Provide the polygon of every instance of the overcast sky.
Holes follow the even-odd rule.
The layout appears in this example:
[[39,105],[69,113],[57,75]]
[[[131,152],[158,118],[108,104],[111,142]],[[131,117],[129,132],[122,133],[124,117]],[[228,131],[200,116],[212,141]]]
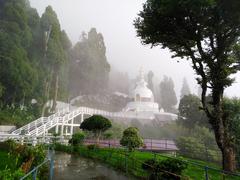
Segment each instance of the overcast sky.
[[[164,75],[170,76],[174,80],[176,93],[179,95],[183,78],[186,77],[190,86],[192,92],[197,92],[197,85],[195,80],[195,76],[190,63],[184,60],[180,60],[178,63],[176,58],[172,59],[168,50],[163,50],[158,47],[151,49],[150,46],[143,46],[136,34],[133,24],[133,20],[137,17],[138,12],[142,9],[142,4],[147,0],[30,0],[32,7],[35,7],[38,11],[40,15],[44,12],[46,6],[51,5],[58,16],[61,26],[61,28],[65,30],[72,41],[74,43],[78,41],[82,31],[88,32],[90,28],[94,27],[103,34],[107,50],[107,58],[109,62],[114,68],[124,72],[128,72],[131,78],[132,77],[136,76],[139,71],[141,65],[146,73],[151,69],[160,82]],[[235,84],[231,87],[227,89],[227,96],[240,96],[240,74]]]

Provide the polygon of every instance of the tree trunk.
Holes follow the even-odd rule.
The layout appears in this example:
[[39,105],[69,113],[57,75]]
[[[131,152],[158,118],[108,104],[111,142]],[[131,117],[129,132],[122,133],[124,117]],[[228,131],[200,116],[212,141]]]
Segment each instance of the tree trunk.
[[229,146],[225,146],[223,147],[222,156],[222,165],[224,170],[233,172],[236,171],[236,153],[234,147]]
[[210,116],[209,117],[209,121],[214,131],[217,144],[221,151],[222,155],[222,166],[223,170],[234,172],[236,169],[236,162],[235,157],[236,159],[236,154],[234,146],[234,142],[232,140],[228,131],[229,131],[228,127],[229,123],[226,118],[225,115],[223,107],[223,88],[222,90],[216,89],[214,89],[212,94],[213,106],[213,110]]
[[96,145],[99,145],[100,132],[96,132]]
[[54,112],[56,109],[57,103],[58,89],[58,84],[59,80],[58,75],[59,74],[55,73],[54,82],[54,91],[53,100],[52,111]]

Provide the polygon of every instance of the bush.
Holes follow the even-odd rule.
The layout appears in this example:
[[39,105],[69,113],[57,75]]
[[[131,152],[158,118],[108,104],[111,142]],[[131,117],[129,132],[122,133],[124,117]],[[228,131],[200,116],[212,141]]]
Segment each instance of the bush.
[[144,162],[142,165],[142,169],[146,170],[147,171],[152,172],[156,171],[156,170],[158,163],[155,159],[149,159],[145,161]]
[[99,146],[95,144],[90,144],[92,145],[88,145],[87,148],[89,150],[94,150],[99,149]]
[[69,140],[69,143],[74,146],[78,145],[82,145],[85,137],[85,134],[81,132],[73,134],[72,139]]
[[75,147],[63,145],[59,143],[56,143],[54,147],[55,150],[59,151],[68,152],[66,153],[71,153],[74,151],[72,150],[76,148]]
[[127,147],[130,152],[137,148],[138,148],[142,146],[143,146],[143,141],[139,134],[139,132],[137,128],[133,127],[128,127],[130,128],[125,129],[123,133],[122,139],[120,140],[120,144],[123,146]]
[[142,169],[143,169],[149,172],[150,174],[149,178],[150,180],[161,179],[173,180],[180,179],[180,177],[179,177],[182,173],[187,167],[187,164],[182,161],[178,159],[167,159],[162,161],[158,161],[154,159],[147,159],[142,165]]
[[[163,161],[161,161],[158,165],[158,169],[160,170],[167,171],[165,172],[161,172],[161,176],[160,177],[164,178],[165,180],[165,178],[169,180],[181,179],[180,177],[173,175],[173,174],[179,175],[181,175],[184,169],[185,170],[187,168],[187,164],[184,162],[178,159],[167,159]],[[169,173],[168,173],[166,172],[171,172]],[[170,174],[170,173],[174,173],[172,174]]]
[[208,147],[203,144],[204,143],[199,142],[199,139],[194,137],[180,137],[176,142],[177,146],[179,149],[179,153],[187,157],[201,160],[217,162],[220,162],[221,158],[220,153],[217,149],[214,148],[208,149]]
[[21,168],[25,173],[27,172],[34,167],[36,167],[39,163],[43,162],[46,156],[45,150],[43,146],[42,145],[38,145],[34,147],[32,146],[28,146],[24,144],[25,145],[18,144],[11,140],[5,142],[7,145],[9,153],[9,155],[16,159],[16,167],[21,167]]

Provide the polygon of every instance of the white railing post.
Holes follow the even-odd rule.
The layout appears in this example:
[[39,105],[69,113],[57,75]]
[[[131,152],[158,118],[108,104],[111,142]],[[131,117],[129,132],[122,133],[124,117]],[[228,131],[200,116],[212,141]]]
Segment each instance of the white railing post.
[[44,124],[43,131],[43,135],[45,139],[46,128],[46,124]]
[[75,118],[71,119],[71,125],[70,134],[73,135],[73,129],[74,119]]
[[27,128],[28,130],[27,129],[28,135],[30,130],[30,125],[29,123]]
[[58,134],[59,132],[59,127],[58,122],[55,128],[55,133]]
[[61,136],[63,136],[64,126],[64,122],[62,118],[61,131]]
[[81,116],[81,122],[79,123],[82,123],[84,119],[84,113],[82,113]]

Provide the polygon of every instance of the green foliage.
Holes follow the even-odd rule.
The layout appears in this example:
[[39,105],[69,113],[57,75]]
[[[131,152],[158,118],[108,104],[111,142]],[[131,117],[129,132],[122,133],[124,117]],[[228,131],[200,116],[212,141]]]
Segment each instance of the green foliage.
[[130,152],[137,148],[141,147],[143,145],[143,141],[139,134],[139,132],[137,128],[133,127],[128,127],[130,128],[125,129],[123,133],[123,135],[120,141],[120,144],[123,146],[127,147]]
[[113,121],[112,123],[112,127],[105,131],[103,135],[103,137],[107,139],[111,138],[112,139],[120,139],[122,136],[122,134],[125,128],[125,125],[120,123],[117,123]]
[[[175,159],[170,159],[169,157],[169,159],[159,162],[159,164],[158,168],[163,171],[166,171],[162,173],[161,174],[160,178],[161,177],[165,179],[165,178],[170,180],[171,179],[175,180],[176,179],[180,179],[182,178],[175,176],[178,175],[181,175],[183,171],[187,168],[187,164],[182,161],[183,160]],[[171,172],[172,173],[174,174],[170,174]],[[172,175],[175,174],[176,174],[176,175]],[[170,173],[168,173],[169,171]]]
[[[33,105],[39,109],[43,106],[46,100],[49,96],[49,91],[52,99],[55,92],[53,84],[56,85],[56,77],[61,74],[59,89],[59,97],[64,93],[64,85],[67,83],[62,83],[62,81],[67,79],[65,78],[67,73],[61,73],[63,64],[66,59],[66,51],[68,51],[70,47],[66,33],[60,29],[60,26],[57,19],[57,16],[51,7],[47,7],[41,18],[41,20],[36,10],[37,9],[32,9],[28,0],[2,0],[0,8],[1,19],[0,22],[0,73],[0,108],[5,111],[10,107],[14,108],[24,107],[25,109],[32,110],[31,99],[37,99],[37,104]],[[48,44],[46,45],[45,31],[50,25],[52,28],[50,35]],[[0,119],[1,123],[4,123],[4,119]],[[20,124],[23,122],[16,120]]]
[[225,98],[223,103],[224,105],[225,115],[229,125],[228,128],[232,138],[233,138],[233,142],[232,142],[236,149],[237,154],[237,158],[238,164],[240,161],[240,122],[240,99],[238,98]]
[[164,76],[164,78],[160,84],[159,86],[160,88],[160,92],[161,106],[165,111],[172,112],[174,111],[174,107],[177,103],[177,99],[176,94],[174,90],[174,84],[172,79],[167,77],[168,76]]
[[201,109],[202,105],[200,100],[197,96],[193,95],[189,94],[191,95],[187,95],[181,98],[178,109],[179,111],[178,123],[190,130],[194,128],[195,126],[208,127],[209,127],[208,120],[204,111],[202,110]]
[[[25,175],[25,173],[37,166],[45,160],[46,154],[44,147],[42,146],[31,147],[31,146],[17,144],[16,142],[12,140],[8,140],[0,144],[1,149],[0,153],[0,157],[3,162],[4,166],[0,162],[0,179],[8,179],[10,180],[15,179],[19,179]],[[38,176],[41,176],[41,179],[45,179],[45,178],[47,174],[45,165],[39,169]],[[4,157],[1,156],[3,155]]]
[[100,115],[95,115],[91,116],[92,117],[86,119],[81,123],[80,128],[80,129],[84,130],[91,131],[94,133],[95,133],[96,137],[100,138],[99,137],[99,135],[103,132],[110,128],[112,125],[110,121],[106,118]]
[[0,114],[0,124],[3,125],[7,125],[12,124],[10,125],[15,125],[18,127],[22,126],[32,121],[38,117],[39,117],[40,112],[39,111],[39,107],[38,107],[31,106],[26,109],[21,110],[20,108],[16,108],[12,107],[13,108],[8,107],[1,109]]
[[240,118],[240,99],[236,98],[231,98],[233,99],[227,98],[225,98],[224,101],[224,109],[225,115],[227,119],[229,125],[228,127],[231,134],[235,139],[236,143],[240,144],[240,122],[239,124]]
[[221,160],[221,154],[215,142],[214,134],[208,128],[202,127],[196,127],[192,129],[191,133],[185,136],[179,137],[176,141],[177,146],[179,149],[179,153],[184,156],[187,157],[213,162],[218,162],[218,164]]
[[[18,170],[13,171],[9,169],[4,169],[6,170],[1,170],[0,173],[0,179],[5,180],[18,180],[26,174],[20,169],[16,169]],[[30,178],[30,177],[26,179],[27,180],[31,179]]]
[[32,37],[30,29],[28,25],[28,19],[29,17],[28,10],[31,9],[28,5],[25,0],[11,0],[9,1],[4,1],[3,6],[0,7],[1,16],[0,35],[0,64],[1,68],[0,70],[1,98],[0,100],[3,105],[10,105],[14,103],[20,103],[23,101],[28,102],[33,97],[34,91],[36,87],[37,76],[34,67],[27,54],[29,46],[30,46],[32,41]]
[[82,35],[82,40],[76,44],[73,48],[72,53],[71,52],[72,57],[70,65],[70,71],[69,73],[71,94],[74,96],[79,95],[79,91],[83,94],[93,94],[100,93],[106,90],[108,86],[108,78],[110,70],[110,66],[107,61],[106,54],[106,49],[104,41],[102,34],[97,32],[95,28],[92,28],[87,35],[84,32]]
[[94,144],[90,144],[92,145],[88,145],[87,148],[89,150],[94,150],[99,149],[99,146]]
[[[225,170],[235,171],[236,167],[231,158],[231,152],[234,152],[234,142],[228,127],[230,126],[225,118],[223,103],[223,97],[225,88],[229,86],[233,83],[234,79],[232,75],[236,73],[239,69],[239,58],[240,30],[239,26],[240,22],[240,1],[236,0],[225,1],[213,0],[184,0],[180,1],[162,0],[147,0],[143,6],[143,10],[139,13],[139,17],[135,20],[134,24],[137,30],[137,34],[141,37],[143,43],[155,46],[159,45],[163,48],[167,48],[173,53],[173,57],[178,57],[182,59],[187,59],[191,60],[193,69],[198,77],[197,80],[202,89],[202,94],[201,98],[204,110],[215,133],[216,140],[220,149],[224,152],[223,165]],[[207,92],[210,92],[211,102],[206,101]]]
[[181,99],[186,95],[190,95],[191,93],[188,83],[186,78],[183,79],[182,89],[181,87],[180,97]]
[[142,164],[142,168],[145,170],[149,171],[151,174],[149,179],[152,180],[159,179],[165,179],[172,180],[181,179],[180,177],[185,169],[187,169],[187,163],[186,163],[181,160],[177,159],[169,158],[169,159],[158,161],[155,159],[149,159],[143,162],[145,163]]
[[71,139],[70,139],[69,143],[74,146],[83,144],[84,138],[85,138],[85,134],[81,132],[79,132],[74,134],[73,134]]

